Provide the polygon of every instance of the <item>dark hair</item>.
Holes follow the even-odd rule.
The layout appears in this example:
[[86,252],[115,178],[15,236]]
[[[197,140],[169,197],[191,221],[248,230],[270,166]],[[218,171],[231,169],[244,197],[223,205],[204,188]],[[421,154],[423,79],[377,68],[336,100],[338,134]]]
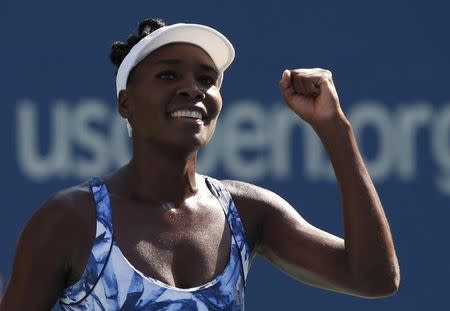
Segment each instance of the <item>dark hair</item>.
[[156,18],[152,18],[150,19],[146,19],[140,22],[138,26],[138,34],[131,34],[128,38],[126,42],[119,41],[113,42],[110,54],[110,59],[112,63],[116,66],[116,74],[119,67],[123,60],[130,51],[134,45],[135,45],[143,38],[154,31],[166,25],[162,19]]

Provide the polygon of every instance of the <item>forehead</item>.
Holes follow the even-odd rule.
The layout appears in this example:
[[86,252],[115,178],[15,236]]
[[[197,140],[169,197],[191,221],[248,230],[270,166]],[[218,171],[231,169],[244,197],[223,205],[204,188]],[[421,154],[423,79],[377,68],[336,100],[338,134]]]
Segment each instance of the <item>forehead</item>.
[[204,67],[208,67],[217,72],[217,69],[213,61],[209,55],[201,48],[195,45],[187,43],[173,43],[161,47],[151,53],[141,62],[149,65],[153,65],[159,63],[172,63],[170,62],[166,62],[167,60],[172,61],[173,64],[180,63],[188,63],[193,64]]

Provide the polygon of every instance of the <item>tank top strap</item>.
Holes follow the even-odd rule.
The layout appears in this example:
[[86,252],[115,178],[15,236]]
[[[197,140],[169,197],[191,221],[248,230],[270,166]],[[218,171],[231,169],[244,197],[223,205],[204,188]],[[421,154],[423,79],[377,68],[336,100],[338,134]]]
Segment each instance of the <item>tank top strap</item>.
[[246,283],[247,276],[249,267],[249,246],[246,239],[244,229],[237,209],[230,193],[223,184],[219,181],[215,179],[210,177],[206,177],[206,183],[213,195],[217,198],[225,212],[234,239],[239,249],[240,256],[240,260],[242,267],[244,283]]
[[110,200],[108,192],[105,185],[101,179],[97,177],[90,180],[90,185],[91,191],[94,197],[96,208],[96,220],[101,223],[104,227],[104,232],[99,232],[97,229],[96,237],[99,237],[102,233],[106,239],[112,239],[113,234],[112,219],[112,213]]
[[65,289],[63,295],[59,301],[64,304],[72,304],[80,301],[87,297],[98,282],[104,270],[112,249],[113,241],[112,218],[112,211],[109,196],[106,187],[100,178],[94,178],[89,181],[90,188],[94,198],[96,211],[96,236],[94,244],[92,248],[91,253],[81,279],[73,285]]

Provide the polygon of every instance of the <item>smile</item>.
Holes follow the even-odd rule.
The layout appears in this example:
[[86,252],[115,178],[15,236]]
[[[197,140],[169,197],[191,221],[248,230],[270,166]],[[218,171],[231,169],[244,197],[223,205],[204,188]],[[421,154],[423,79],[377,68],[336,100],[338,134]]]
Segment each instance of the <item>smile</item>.
[[202,120],[203,118],[202,114],[200,112],[191,110],[178,110],[176,111],[171,113],[170,116],[173,118],[189,118]]

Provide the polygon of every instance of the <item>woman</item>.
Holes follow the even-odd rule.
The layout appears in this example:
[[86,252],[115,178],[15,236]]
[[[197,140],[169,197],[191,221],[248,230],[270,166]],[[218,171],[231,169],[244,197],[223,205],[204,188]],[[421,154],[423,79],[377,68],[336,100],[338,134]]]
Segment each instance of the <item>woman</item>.
[[133,145],[132,160],[116,172],[55,194],[33,216],[26,226],[18,244],[11,278],[0,310],[49,310],[58,299],[64,310],[243,310],[245,281],[250,264],[256,255],[263,255],[276,266],[298,280],[319,287],[358,296],[375,297],[391,295],[398,289],[399,269],[389,227],[380,202],[357,147],[351,126],[340,107],[330,71],[320,69],[284,70],[279,87],[287,105],[314,129],[324,144],[333,165],[341,192],[345,234],[345,240],[320,230],[308,223],[283,199],[270,191],[251,184],[237,181],[219,181],[196,173],[196,159],[199,148],[207,143],[213,134],[222,104],[220,89],[224,72],[234,58],[233,46],[223,35],[208,27],[191,24],[164,25],[161,20],[152,19],[141,22],[138,35],[130,37],[127,43],[118,42],[113,45],[111,60],[118,66],[117,79],[118,111],[127,121]]

